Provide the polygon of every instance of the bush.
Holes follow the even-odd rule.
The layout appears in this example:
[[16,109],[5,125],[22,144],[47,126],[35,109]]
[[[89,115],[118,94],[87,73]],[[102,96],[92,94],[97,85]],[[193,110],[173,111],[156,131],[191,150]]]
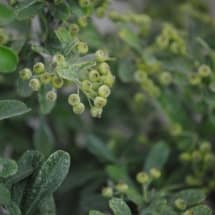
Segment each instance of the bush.
[[11,0],[0,4],[0,86],[1,90],[0,111],[0,214],[23,215],[85,214],[94,215],[110,214],[121,215],[212,215],[214,198],[213,193],[215,187],[214,154],[215,103],[213,99],[215,91],[215,45],[214,41],[215,31],[215,22],[210,14],[210,7],[205,1],[197,0],[182,1],[178,0],[149,1],[140,2],[140,7],[135,8],[134,2],[126,2],[134,7],[124,13],[107,0]]

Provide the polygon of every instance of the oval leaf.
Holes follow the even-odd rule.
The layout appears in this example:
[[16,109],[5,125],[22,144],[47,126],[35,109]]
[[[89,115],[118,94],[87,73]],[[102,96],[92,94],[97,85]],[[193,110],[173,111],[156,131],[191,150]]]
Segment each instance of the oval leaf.
[[10,73],[15,71],[17,66],[18,61],[18,57],[15,52],[11,49],[8,48],[4,46],[0,46],[0,73]]
[[109,202],[109,206],[112,210],[114,214],[115,215],[131,215],[131,211],[129,207],[127,205],[122,199],[116,198],[112,198]]
[[0,100],[0,120],[16,116],[29,112],[32,109],[30,109],[23,103],[19,101],[15,100]]
[[1,3],[0,4],[0,25],[4,25],[8,24],[13,21],[15,16],[14,15],[13,10],[9,7]]

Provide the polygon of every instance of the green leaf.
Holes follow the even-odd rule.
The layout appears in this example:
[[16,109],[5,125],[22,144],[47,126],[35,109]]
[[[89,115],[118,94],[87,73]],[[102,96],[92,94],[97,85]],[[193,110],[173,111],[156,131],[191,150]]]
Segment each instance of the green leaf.
[[37,208],[43,199],[47,197],[57,190],[57,188],[61,185],[65,178],[69,170],[70,164],[70,156],[68,153],[61,150],[59,150],[54,153],[50,155],[46,161],[45,161],[32,181],[32,183],[29,187],[29,192],[26,197],[25,200],[24,205],[24,209],[25,215],[29,215],[33,213]]
[[0,46],[0,73],[10,73],[15,71],[18,63],[18,57],[14,51],[13,50],[9,48],[4,46]]
[[105,215],[105,214],[99,211],[93,210],[92,209],[89,213],[89,215]]
[[11,177],[7,180],[7,184],[10,186],[11,185],[13,185],[12,190],[12,197],[13,201],[19,205],[20,205],[21,202],[23,197],[26,190],[25,190],[28,183],[31,179],[31,177],[34,172],[42,163],[44,159],[44,157],[40,152],[36,151],[26,151],[17,162],[18,166],[18,170],[16,174]]
[[131,213],[130,209],[127,205],[122,199],[118,198],[112,198],[109,202],[109,206],[112,210],[114,214],[115,215],[131,215]]
[[0,25],[6,25],[13,21],[15,17],[13,12],[12,8],[9,7],[1,3],[0,4]]
[[39,211],[38,215],[56,215],[56,208],[54,199],[53,195],[49,195],[51,196],[46,197],[41,203],[39,206],[38,212]]
[[155,144],[150,151],[147,158],[145,162],[145,166],[144,167],[145,171],[149,171],[152,168],[162,169],[165,164],[166,163],[170,153],[170,150],[168,145],[164,143],[160,142],[160,143]]
[[30,111],[32,109],[30,109],[23,103],[19,101],[15,100],[0,100],[0,120],[17,116],[24,114]]
[[137,35],[132,30],[124,28],[125,29],[122,29],[119,33],[120,38],[130,46],[135,49],[139,52],[141,51],[140,46],[140,41]]
[[15,161],[10,159],[6,159],[0,158],[0,177],[5,178],[6,178],[10,176],[15,174],[16,173],[18,168],[17,165]]
[[35,131],[34,136],[34,143],[35,149],[41,152],[46,156],[48,156],[51,152],[53,150],[54,144],[54,138],[51,130],[48,125],[45,121],[46,120],[42,119],[38,127]]
[[15,202],[10,202],[10,204],[6,205],[7,211],[8,209],[8,214],[11,215],[22,215],[22,214],[19,207],[18,206]]
[[31,96],[31,95],[33,92],[32,88],[29,87],[29,81],[25,81],[19,78],[19,80],[18,78],[16,83],[17,89],[17,91],[18,95],[19,95],[23,97],[27,97]]
[[96,137],[92,135],[90,135],[87,142],[86,146],[89,151],[97,157],[103,160],[114,162],[117,160],[111,151],[101,140]]
[[188,190],[184,190],[179,192],[174,195],[174,199],[175,199],[179,198],[184,200],[188,206],[190,206],[201,203],[202,202],[206,199],[206,195],[204,191],[200,189],[186,189]]
[[46,95],[46,94],[48,90],[47,91],[44,87],[39,91],[38,96],[40,106],[40,110],[42,114],[47,114],[51,112],[51,111],[54,107],[56,103],[56,101],[52,102],[47,100]]
[[135,72],[134,64],[130,61],[132,60],[127,59],[122,61],[119,64],[118,72],[120,80],[123,82],[127,83],[132,81],[134,76],[134,70]]
[[212,210],[208,207],[204,205],[198,205],[200,206],[196,206],[190,209],[193,213],[195,215],[212,215]]
[[11,199],[10,191],[9,191],[5,185],[0,183],[0,206],[1,204],[6,205],[4,204],[9,204],[9,203]]
[[44,7],[44,5],[42,1],[38,0],[26,0],[22,1],[16,9],[16,16],[18,20],[29,19],[33,17],[39,13]]

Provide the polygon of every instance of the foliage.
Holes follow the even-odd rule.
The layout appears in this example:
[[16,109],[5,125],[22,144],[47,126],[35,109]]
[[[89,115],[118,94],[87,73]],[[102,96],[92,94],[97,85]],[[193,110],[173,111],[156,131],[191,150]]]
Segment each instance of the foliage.
[[214,145],[215,111],[214,95],[215,89],[215,55],[214,30],[215,22],[210,13],[210,8],[205,0],[150,0],[140,1],[139,7],[135,6],[135,1],[125,1],[130,8],[124,11],[118,10],[117,1],[101,0],[11,0],[0,2],[0,143],[0,214],[21,215],[52,215],[57,214],[98,215],[112,214],[119,215],[212,215],[214,210],[215,173],[214,169],[215,159]]

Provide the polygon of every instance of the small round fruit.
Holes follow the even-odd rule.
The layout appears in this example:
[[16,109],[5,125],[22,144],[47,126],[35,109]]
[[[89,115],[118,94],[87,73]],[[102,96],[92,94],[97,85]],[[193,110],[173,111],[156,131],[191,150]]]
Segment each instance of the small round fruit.
[[39,91],[39,90],[41,86],[40,81],[36,78],[32,78],[34,79],[31,79],[29,83],[29,87],[34,91]]

